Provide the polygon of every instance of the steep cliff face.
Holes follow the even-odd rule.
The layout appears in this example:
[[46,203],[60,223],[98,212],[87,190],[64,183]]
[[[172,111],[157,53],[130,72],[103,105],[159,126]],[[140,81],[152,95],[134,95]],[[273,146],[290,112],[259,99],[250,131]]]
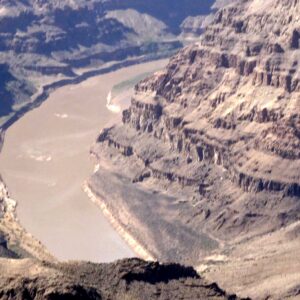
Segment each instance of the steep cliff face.
[[[134,214],[137,220],[122,224],[133,232],[156,255],[165,259],[188,260],[195,262],[204,256],[203,242],[199,244],[199,232],[205,233],[211,238],[218,240],[220,246],[250,238],[280,229],[300,219],[300,101],[300,25],[299,20],[300,2],[291,0],[279,1],[262,1],[248,0],[235,2],[218,11],[198,43],[184,49],[172,58],[166,69],[138,84],[130,107],[123,112],[123,124],[115,126],[102,132],[94,149],[100,163],[110,156],[114,158],[110,168],[128,180],[127,183],[159,196],[150,203],[138,198],[116,202],[124,209]],[[108,201],[96,173],[90,183],[101,197],[106,199],[109,206],[114,209],[114,201]],[[157,223],[160,229],[160,244],[167,243],[165,248],[149,241],[158,236],[155,232]],[[147,227],[148,235],[140,235],[136,224]],[[149,213],[157,221],[147,221]],[[192,250],[187,254],[184,249],[189,246]],[[166,192],[174,198],[166,200]]]
[[[267,2],[263,5],[252,1],[245,1],[228,6],[216,14],[213,24],[208,27],[200,42],[181,51],[171,59],[167,69],[138,84],[129,109],[123,112],[123,126],[137,133],[130,136],[123,128],[123,140],[131,147],[125,151],[118,141],[117,128],[105,131],[105,137],[100,140],[122,150],[127,156],[134,155],[141,160],[148,175],[153,178],[162,179],[186,186],[194,186],[197,191],[193,202],[199,211],[206,209],[209,213],[209,217],[203,220],[216,235],[236,235],[253,230],[257,233],[257,225],[261,223],[260,232],[276,229],[299,218],[300,176],[300,158],[299,71],[298,64],[300,52],[298,42],[299,21],[296,16],[300,8],[299,3],[289,1],[276,3],[269,14],[265,13]],[[155,150],[150,146],[142,152],[138,148],[145,138],[155,140]],[[285,10],[291,11],[291,15],[281,13]],[[163,151],[157,148],[156,144],[162,145]]]
[[14,72],[10,68],[9,64],[6,62],[0,64],[0,74],[1,78],[0,89],[1,104],[0,115],[9,115],[13,110],[13,105],[18,105],[29,100],[32,94],[36,93],[36,88],[27,78],[15,76]]
[[[223,193],[222,198],[237,187],[244,192],[243,207],[235,210],[237,195],[227,196],[231,203],[225,206],[221,202],[216,217],[212,215],[213,223],[219,218],[217,229],[223,234],[240,227],[241,220],[247,226],[257,227],[257,222],[261,221],[264,226],[278,227],[299,218],[300,176],[300,140],[299,61],[299,22],[296,16],[300,8],[299,2],[277,2],[269,15],[263,10],[269,6],[247,1],[240,5],[234,4],[219,12],[199,43],[185,49],[171,59],[167,70],[139,84],[136,89],[137,93],[130,108],[123,113],[123,123],[140,132],[146,132],[160,140],[172,150],[177,152],[178,159],[182,159],[181,168],[194,169],[209,165],[212,170],[199,178],[200,170],[189,176],[180,169],[172,170],[172,163],[168,162],[169,158],[163,157],[153,162],[150,167],[157,166],[156,175],[165,173],[167,165],[174,178],[178,177],[178,171],[187,176],[186,180],[199,187],[199,193],[209,200],[216,196],[216,189],[205,182],[211,177],[213,182],[220,181],[219,175],[213,179],[211,172],[217,169],[225,175],[219,186]],[[290,11],[291,15],[281,15],[284,10]],[[271,206],[277,209],[270,211]]]
[[[0,1],[0,64],[6,64],[20,89],[1,86],[2,91],[6,93],[11,103],[7,103],[7,109],[1,104],[0,115],[6,115],[10,110],[17,109],[17,105],[24,104],[40,88],[47,83],[53,81],[55,76],[62,78],[72,78],[78,75],[76,69],[84,67],[99,67],[107,62],[124,60],[130,57],[146,55],[153,58],[168,54],[183,45],[179,38],[181,22],[189,16],[209,14],[214,0],[207,0],[200,3],[189,0],[179,2],[175,5],[170,0],[146,2],[133,0],[123,1],[103,0],[81,1],[43,1],[30,0],[26,1]],[[31,88],[22,87],[27,79],[31,84]]]

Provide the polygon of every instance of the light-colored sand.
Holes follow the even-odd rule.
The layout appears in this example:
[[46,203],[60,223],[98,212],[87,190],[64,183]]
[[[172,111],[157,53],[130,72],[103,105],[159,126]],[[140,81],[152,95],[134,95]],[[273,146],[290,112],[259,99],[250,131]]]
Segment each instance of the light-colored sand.
[[44,104],[27,114],[7,130],[4,144],[0,158],[0,171],[7,185],[11,197],[18,202],[17,215],[22,225],[31,233],[45,244],[52,254],[61,260],[76,259],[89,260],[97,262],[106,262],[125,257],[133,256],[133,252],[115,231],[99,209],[91,202],[82,188],[83,183],[93,172],[93,163],[89,155],[89,150],[101,128],[118,118],[106,108],[107,95],[114,85],[143,73],[162,68],[168,62],[164,60],[129,67],[104,75],[92,78],[78,85],[65,86],[54,92]]

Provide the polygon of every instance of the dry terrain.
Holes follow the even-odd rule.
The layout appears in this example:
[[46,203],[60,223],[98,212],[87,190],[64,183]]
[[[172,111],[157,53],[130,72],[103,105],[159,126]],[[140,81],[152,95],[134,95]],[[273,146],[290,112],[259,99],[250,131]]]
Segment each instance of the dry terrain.
[[123,122],[102,130],[92,152],[98,160],[97,172],[91,177],[89,184],[91,189],[113,214],[123,229],[134,237],[152,256],[164,261],[172,260],[196,265],[211,279],[217,279],[227,288],[244,296],[265,299],[299,298],[300,269],[299,264],[300,174],[300,74],[299,66],[300,46],[300,1],[249,1],[236,1],[219,10],[197,43],[184,49],[172,58],[165,70],[156,73],[138,84],[131,100],[131,106],[123,112]]

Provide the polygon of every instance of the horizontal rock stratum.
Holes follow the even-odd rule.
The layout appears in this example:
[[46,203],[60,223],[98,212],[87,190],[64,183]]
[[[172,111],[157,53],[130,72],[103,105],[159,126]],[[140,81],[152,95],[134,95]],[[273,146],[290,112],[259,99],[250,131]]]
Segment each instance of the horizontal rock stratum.
[[[297,255],[295,245],[299,243],[299,237],[292,240],[282,236],[300,219],[300,42],[300,1],[261,1],[249,0],[234,2],[217,12],[213,20],[197,43],[182,50],[172,58],[166,69],[150,77],[138,84],[129,108],[123,112],[123,123],[104,130],[100,135],[93,151],[99,159],[100,168],[90,181],[91,186],[119,218],[121,222],[156,258],[196,264],[218,249],[230,257],[232,251],[265,236],[265,257],[269,257],[271,244],[267,242],[268,234],[277,233],[285,247],[281,249],[278,236],[278,252],[273,265],[263,271],[270,284],[246,280],[247,272],[234,280],[238,289],[245,283],[252,287],[251,294],[257,296],[258,291],[256,287],[261,285],[260,296],[279,293],[294,286],[299,272],[287,274],[288,284],[279,291],[270,286],[279,269],[280,253],[285,248],[290,257],[285,263],[292,266]],[[114,196],[108,197],[111,190],[114,185]],[[247,262],[246,252],[240,261]],[[101,180],[105,175],[107,179],[104,185]],[[250,267],[254,274],[255,264]],[[125,219],[126,215],[131,215],[130,220]],[[263,260],[263,252],[258,255]]]
[[[135,158],[141,165],[141,173],[135,181],[142,181],[148,178],[162,180],[182,186],[194,186],[196,191],[192,200],[194,213],[208,226],[210,231],[217,235],[236,236],[242,234],[261,233],[279,228],[299,219],[300,213],[299,199],[300,193],[300,72],[298,65],[300,52],[299,45],[300,33],[298,15],[300,8],[298,1],[277,1],[270,11],[266,12],[267,3],[261,4],[256,1],[239,1],[218,12],[212,25],[208,26],[199,43],[186,48],[173,57],[166,69],[136,85],[136,94],[132,99],[130,108],[123,112],[123,125],[104,130],[99,139],[99,143],[117,149],[124,157]],[[284,14],[286,10],[291,14]]]

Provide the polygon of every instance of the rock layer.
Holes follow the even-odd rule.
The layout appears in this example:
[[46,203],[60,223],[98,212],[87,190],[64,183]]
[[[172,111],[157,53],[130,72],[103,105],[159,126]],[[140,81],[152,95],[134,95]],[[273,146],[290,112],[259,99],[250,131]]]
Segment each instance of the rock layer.
[[[66,78],[74,78],[83,71],[77,68],[98,68],[108,62],[122,61],[132,57],[147,56],[151,58],[165,56],[182,46],[181,42],[178,37],[180,33],[180,24],[187,17],[201,14],[206,15],[210,13],[213,0],[207,0],[199,3],[189,0],[181,2],[174,6],[170,0],[158,1],[147,3],[133,0],[123,1],[106,0],[78,1],[37,1],[33,0],[23,1],[6,1],[1,1],[0,10],[0,72],[4,79],[1,89],[1,104],[0,115],[4,116],[12,112],[25,103],[45,85],[53,82],[55,77]],[[7,74],[2,74],[7,69]]]
[[[299,39],[300,25],[299,20],[300,2],[291,0],[279,1],[263,1],[247,0],[237,1],[219,10],[197,43],[184,49],[172,58],[166,69],[139,83],[129,108],[123,112],[123,123],[102,131],[93,152],[99,159],[100,169],[91,179],[91,186],[108,204],[112,211],[122,208],[122,213],[116,212],[122,224],[159,258],[196,263],[209,250],[199,247],[199,231],[218,241],[219,246],[224,246],[278,230],[300,219],[300,77],[299,60],[300,56]],[[116,189],[129,186],[155,194],[162,201],[140,199],[134,194],[128,200],[122,192],[118,196],[119,200],[109,200],[108,193],[99,182],[102,174],[113,174],[121,179],[115,185]],[[121,214],[134,215],[133,220],[125,222]],[[166,194],[173,197],[166,202]],[[191,249],[188,255],[184,248]],[[193,232],[189,239],[187,232]],[[147,234],[140,233],[146,228]],[[162,231],[157,235],[157,227]]]
[[[197,191],[194,195],[200,203],[191,209],[191,214],[203,210],[210,211],[209,216],[202,220],[216,236],[226,235],[233,236],[243,234],[260,233],[279,228],[299,218],[300,176],[300,130],[300,97],[298,84],[299,78],[298,60],[300,53],[296,43],[299,22],[296,16],[300,9],[299,3],[293,1],[277,2],[269,13],[265,13],[264,6],[253,1],[242,1],[228,6],[217,13],[212,24],[207,28],[199,43],[186,48],[173,57],[165,70],[138,84],[130,108],[123,112],[123,125],[104,131],[98,141],[118,150],[125,156],[133,156],[140,161],[147,178],[163,179],[181,186],[193,186]],[[290,16],[281,14],[286,8],[291,12]],[[146,177],[140,176],[137,181],[142,181]],[[146,139],[154,141],[146,144]]]

